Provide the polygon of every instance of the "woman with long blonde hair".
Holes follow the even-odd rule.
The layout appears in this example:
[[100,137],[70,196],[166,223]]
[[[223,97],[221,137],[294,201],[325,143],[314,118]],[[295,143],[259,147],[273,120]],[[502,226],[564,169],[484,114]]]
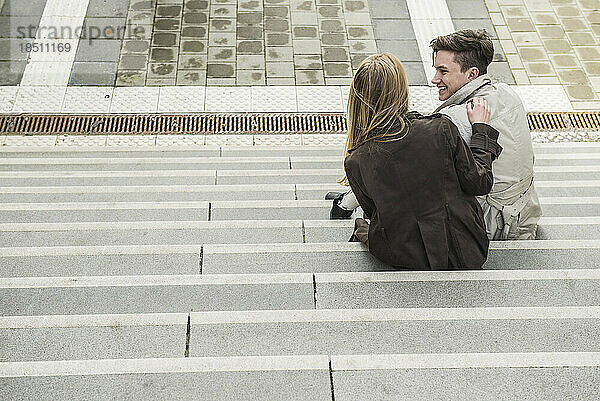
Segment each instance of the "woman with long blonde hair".
[[493,182],[491,163],[502,151],[497,142],[498,132],[488,125],[490,110],[484,99],[475,99],[466,107],[474,131],[470,147],[461,138],[455,125],[443,115],[424,116],[409,111],[407,78],[401,62],[391,53],[371,55],[360,65],[353,79],[347,107],[348,133],[344,166],[346,175],[340,182],[347,182],[370,222],[356,218],[354,233],[351,240],[366,243],[371,253],[385,263],[397,267],[413,269],[453,269],[480,268],[487,257],[488,243],[481,207],[474,196],[489,193]]

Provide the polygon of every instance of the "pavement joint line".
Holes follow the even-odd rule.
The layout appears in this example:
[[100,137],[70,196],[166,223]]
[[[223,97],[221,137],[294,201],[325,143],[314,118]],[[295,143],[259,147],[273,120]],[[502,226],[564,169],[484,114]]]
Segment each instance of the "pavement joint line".
[[531,353],[471,353],[437,354],[389,354],[367,355],[331,355],[333,371],[385,370],[403,369],[451,369],[484,368],[528,368],[573,367],[600,366],[600,352],[533,352]]
[[[329,242],[325,243],[284,243],[262,244],[208,244],[204,245],[204,250],[205,256],[208,254],[249,254],[272,253],[304,253],[327,252],[368,252],[368,248],[363,243],[339,242]],[[600,240],[522,240],[518,241],[490,241],[490,250],[503,249],[534,249],[538,250],[547,249],[591,249],[600,248]]]
[[313,324],[321,322],[382,321],[419,321],[478,320],[543,320],[566,319],[600,319],[600,306],[587,306],[583,307],[492,307],[470,308],[410,308],[350,309],[265,310],[253,311],[219,311],[191,312],[192,325],[241,324],[298,323],[306,323]]
[[126,276],[83,276],[61,277],[32,277],[0,278],[0,288],[71,288],[94,287],[124,287],[169,286],[194,286],[229,285],[304,284],[308,283],[313,284],[313,273],[278,273],[276,274],[218,274],[204,275],[200,274],[192,275],[148,275]]
[[328,355],[293,355],[291,356],[242,356],[208,357],[156,358],[132,359],[90,360],[15,362],[0,362],[0,377],[30,377],[53,376],[77,376],[100,375],[179,373],[267,371],[328,370]]
[[122,221],[112,222],[82,222],[60,223],[0,223],[0,232],[29,231],[45,231],[49,232],[56,231],[67,231],[134,230],[161,229],[180,229],[243,228],[259,228],[286,227],[301,228],[301,220],[235,220],[197,221],[136,221],[126,222]]
[[0,257],[17,257],[40,256],[74,256],[78,255],[82,256],[89,255],[133,255],[142,254],[165,255],[185,253],[194,254],[200,252],[202,245],[191,245],[187,244],[177,245],[163,245],[157,244],[155,245],[117,245],[95,246],[61,246],[39,247],[4,247],[0,248]]
[[185,358],[189,358],[190,349],[191,329],[191,316],[189,312],[188,311],[186,330],[185,348],[184,352],[184,356]]
[[20,329],[43,328],[60,328],[93,327],[146,326],[186,325],[188,313],[156,313],[134,314],[106,314],[84,315],[47,315],[25,316],[4,316],[0,317],[0,329]]
[[69,288],[177,286],[258,285],[295,284],[313,284],[315,305],[317,292],[319,284],[345,283],[358,283],[362,284],[375,283],[474,281],[537,281],[560,280],[600,280],[600,269],[579,269],[575,270],[491,270],[448,272],[444,271],[411,272],[361,272],[311,273],[279,273],[245,274],[148,275],[126,276],[86,276],[54,277],[26,277],[0,278],[0,289],[33,288]]

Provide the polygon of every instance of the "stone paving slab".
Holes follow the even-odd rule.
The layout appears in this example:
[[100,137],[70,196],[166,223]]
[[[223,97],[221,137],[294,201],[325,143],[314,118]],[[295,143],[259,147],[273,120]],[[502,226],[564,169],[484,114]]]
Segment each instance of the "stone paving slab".
[[[67,203],[63,200],[46,198],[46,200],[58,203],[22,203],[0,206],[0,223],[19,223],[98,222],[141,221],[207,221],[209,202],[189,202],[185,203],[171,202],[164,204],[152,202],[135,203],[124,202],[120,204],[113,201],[101,203],[97,202],[73,203]],[[146,196],[146,200],[150,200],[152,196]]]
[[[149,202],[162,202],[155,206],[154,210],[181,209],[199,209],[208,205],[200,206],[197,202],[213,201],[254,200],[264,200],[268,199],[283,200],[295,200],[295,189],[292,184],[287,185],[263,185],[247,186],[205,185],[197,186],[169,185],[159,186],[153,185],[131,186],[80,186],[74,188],[70,186],[40,187],[2,187],[6,197],[2,199],[7,205],[0,205],[0,212],[36,211],[67,210],[71,207],[75,210],[80,208],[93,209],[92,205],[85,206],[85,202],[106,203],[121,202],[118,209],[153,209]],[[17,204],[40,203],[48,205],[33,205],[29,208]],[[68,202],[69,204],[57,207],[49,204],[59,202]],[[98,204],[98,209],[110,209],[109,205]],[[125,203],[140,203],[130,208]]]
[[[541,240],[582,240],[594,238],[600,238],[600,228],[598,225],[600,221],[597,217],[546,217],[540,218],[536,239]],[[340,242],[347,241],[353,232],[354,226],[354,218],[362,216],[362,210],[357,210],[350,220],[335,221],[327,220],[304,221],[304,238],[306,243],[313,243]]]
[[[7,104],[3,106],[4,112],[13,114],[26,113],[62,113],[66,114],[113,113],[117,114],[156,113],[217,112],[221,113],[256,112],[344,113],[348,97],[348,86],[335,85],[325,86],[281,86],[276,91],[267,87],[214,87],[196,86],[181,88],[174,86],[152,87],[109,87],[111,86],[95,86],[77,87],[55,86],[12,86],[0,87],[6,96]],[[512,87],[521,98],[527,112],[550,112],[573,111],[573,107],[562,85],[521,85]],[[410,109],[426,114],[431,113],[440,102],[433,88],[425,86],[410,86]],[[543,142],[546,137],[555,138],[549,142],[582,141],[600,141],[597,131],[582,131],[560,132],[532,132],[534,141]],[[205,135],[205,143],[214,145],[221,144],[219,136]],[[161,135],[148,137],[155,138],[160,145],[170,144],[169,138]],[[266,135],[255,135],[256,144],[265,145],[261,140]],[[111,63],[99,62],[100,67],[106,67]],[[65,138],[60,136],[61,146]],[[79,64],[96,64],[92,62]],[[253,141],[245,144],[252,145]]]
[[166,357],[180,357],[184,355],[187,324],[187,313],[164,315],[104,315],[19,317],[0,317],[0,337],[4,346],[1,350],[0,361],[46,361],[88,359],[139,358]]
[[24,159],[13,158],[7,159],[0,159],[0,171],[52,171],[59,170],[82,171],[112,171],[135,170],[188,170],[211,169],[227,170],[250,169],[290,169],[289,158],[236,159],[232,158],[212,158],[204,157],[196,158],[192,157],[167,160],[160,158],[141,158],[120,158],[116,159],[106,158],[46,158],[34,159],[30,158]]
[[[287,400],[300,401],[304,400],[331,401],[331,386],[327,355],[309,357],[281,357],[277,358],[249,357],[230,360],[223,358],[202,359],[198,358],[141,359],[124,361],[100,361],[40,363],[23,363],[17,364],[31,374],[0,377],[0,395],[7,399],[22,400],[36,399],[43,400],[69,399],[78,400],[89,400],[101,394],[113,400],[129,400],[133,397],[146,400],[203,399],[208,396],[215,399],[225,396],[237,400],[271,400],[281,397]],[[77,373],[63,375],[52,374],[60,367]],[[158,367],[149,373],[151,366]]]
[[285,355],[314,354],[414,354],[447,353],[528,352],[597,352],[600,343],[593,331],[600,325],[600,319],[592,317],[594,307],[581,307],[581,314],[571,314],[576,308],[565,308],[563,313],[555,315],[554,308],[527,308],[407,309],[345,310],[339,309],[300,311],[214,312],[195,312],[191,314],[190,356]]
[[309,309],[314,307],[314,294],[313,279],[311,274],[271,277],[239,277],[227,275],[225,280],[214,280],[217,276],[140,276],[117,279],[110,277],[69,277],[58,279],[0,279],[0,301],[4,316],[69,315],[96,314],[174,313],[183,311],[220,310]]
[[[243,201],[217,201],[211,203],[211,220],[273,220],[290,219],[313,220],[323,220],[328,218],[331,205],[331,201],[319,200],[302,200],[286,201],[274,200],[268,201],[261,200]],[[583,216],[591,217],[600,215],[600,198],[586,197],[582,198],[566,197],[557,197],[555,198],[540,198],[540,203],[546,217]]]
[[[600,281],[593,279],[571,280],[560,277],[560,273],[550,279],[536,279],[532,276],[527,279],[511,277],[510,271],[486,271],[477,278],[464,276],[455,281],[436,281],[429,271],[422,276],[410,277],[402,273],[381,279],[376,276],[363,274],[333,275],[316,274],[316,306],[321,309],[364,308],[425,308],[502,306],[507,307],[530,306],[575,306],[598,305],[600,300],[595,294]],[[550,272],[544,271],[534,277],[541,278]],[[490,274],[497,272],[504,273],[498,276]]]
[[154,244],[146,246],[111,246],[19,247],[10,247],[0,248],[0,260],[2,260],[0,272],[0,277],[48,277],[80,275],[95,276],[93,275],[122,276],[159,274],[198,274],[201,270],[201,245],[162,245]]
[[65,171],[43,172],[0,172],[0,179],[3,186],[8,187],[30,187],[77,186],[97,186],[101,187],[108,186],[143,185],[207,185],[214,184],[216,177],[216,172],[212,170],[181,171],[177,170],[147,170],[143,171],[89,171],[71,172]]
[[290,220],[277,222],[278,231],[277,236],[273,236],[272,221],[171,221],[101,222],[61,223],[0,223],[0,237],[5,246],[78,246],[114,245],[191,244],[216,243],[252,243],[257,241],[267,243],[282,241],[290,243],[302,242],[301,221]]
[[[203,270],[206,274],[223,273],[242,273],[251,270],[256,273],[283,272],[337,272],[388,271],[393,269],[384,265],[372,256],[362,244],[344,242],[326,243],[280,244],[243,246],[239,245],[204,245]],[[565,240],[551,241],[534,240],[536,241],[504,242],[491,242],[485,269],[507,270],[514,269],[532,269],[542,265],[547,269],[569,269],[598,268],[596,261],[599,253],[599,245],[597,241],[583,240]]]
[[[333,372],[333,378],[336,400],[347,401],[363,401],[367,400],[390,401],[400,397],[417,401],[452,399],[476,399],[483,394],[493,394],[496,399],[515,399],[531,401],[540,399],[556,401],[568,398],[593,400],[597,395],[599,368],[595,366],[585,367],[566,367],[472,368],[446,368],[349,371]],[[430,383],[437,383],[433,387]],[[393,388],[393,392],[388,391]]]

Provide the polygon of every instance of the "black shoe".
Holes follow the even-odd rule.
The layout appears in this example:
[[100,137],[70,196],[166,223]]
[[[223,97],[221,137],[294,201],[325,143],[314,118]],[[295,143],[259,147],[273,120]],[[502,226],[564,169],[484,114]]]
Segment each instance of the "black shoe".
[[330,213],[330,219],[350,219],[353,213],[353,210],[348,210],[343,208],[339,205],[345,194],[337,192],[328,192],[325,197],[326,200],[333,200],[332,207]]

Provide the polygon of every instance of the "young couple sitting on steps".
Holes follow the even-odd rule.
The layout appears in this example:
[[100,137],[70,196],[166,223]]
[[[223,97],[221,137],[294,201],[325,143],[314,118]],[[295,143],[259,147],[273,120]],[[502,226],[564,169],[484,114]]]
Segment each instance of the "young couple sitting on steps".
[[480,269],[487,257],[489,240],[535,239],[541,208],[533,183],[533,149],[525,111],[520,98],[507,84],[493,84],[486,72],[494,56],[493,43],[484,31],[463,30],[432,40],[431,45],[436,73],[431,82],[437,86],[442,103],[432,115],[426,116],[409,111],[407,78],[401,62],[390,53],[371,55],[360,65],[353,79],[347,107],[348,129],[344,167],[346,176],[338,181],[352,188],[346,193],[328,193],[325,199],[333,199],[331,219],[349,218],[357,207],[361,206],[366,219],[357,218],[351,241],[360,241],[368,245],[370,252],[384,263],[400,268],[425,270]]

